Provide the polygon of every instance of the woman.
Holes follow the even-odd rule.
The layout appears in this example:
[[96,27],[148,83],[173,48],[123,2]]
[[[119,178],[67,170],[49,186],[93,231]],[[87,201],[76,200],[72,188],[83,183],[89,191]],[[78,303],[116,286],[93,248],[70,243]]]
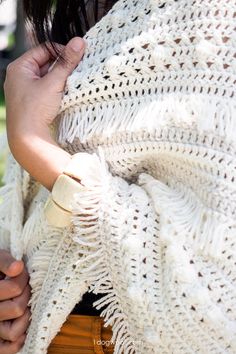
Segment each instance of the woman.
[[[102,320],[99,316],[100,311],[92,307],[92,304],[99,296],[87,292],[84,296],[80,304],[77,304],[67,322],[68,326],[64,326],[63,331],[67,331],[69,326],[69,333],[68,338],[63,337],[63,341],[66,341],[69,346],[74,346],[73,339],[71,334],[75,325],[79,328],[77,322],[79,318],[80,326],[80,339],[77,332],[76,340],[80,347],[83,354],[91,345],[99,349],[102,345],[111,350],[114,346],[109,342],[111,330],[106,328],[102,328],[101,339],[95,332],[102,326]],[[27,273],[25,268],[22,275],[22,264],[14,264],[17,272],[21,272],[12,275],[12,282],[11,287],[4,283],[3,287],[8,287],[9,298],[15,298],[15,289],[17,285],[20,289],[17,293],[17,305],[20,311],[25,313],[19,317],[15,315],[14,304],[13,304],[6,315],[7,301],[3,304],[5,309],[3,315],[6,320],[2,322],[1,331],[1,336],[5,341],[1,348],[2,353],[18,352],[17,348],[22,342],[25,336],[20,335],[26,328],[27,323],[29,316],[29,310],[25,308],[27,303],[29,290],[26,285],[27,279]],[[56,81],[58,81],[57,85],[61,85],[62,90],[67,77],[78,63],[83,53],[84,43],[77,38],[77,42],[73,41],[63,51],[63,55],[66,62],[54,67],[51,78],[54,84],[52,90],[56,91]],[[95,3],[91,1],[86,4],[86,12],[81,13],[77,11],[74,14],[74,21],[77,26],[76,30],[76,34],[82,35],[85,30],[86,25],[90,27],[102,16],[106,13],[111,5],[108,1]],[[35,13],[33,15],[34,25],[39,24],[35,17],[41,17],[42,22],[46,17],[46,9],[42,7],[47,4],[40,3],[39,9],[36,2],[31,9],[30,3],[25,2],[25,8],[30,18],[30,9]],[[13,258],[5,252],[1,251],[1,257],[3,265],[1,269],[5,272],[4,264],[15,263]],[[29,61],[34,56],[41,55],[41,60],[45,55],[45,62],[50,56],[45,52],[37,53],[32,51],[27,53]],[[65,38],[59,38],[59,29],[61,25],[59,21],[55,21],[55,25],[59,27],[54,35],[58,37],[58,42],[62,43],[66,42]],[[46,34],[36,27],[35,32],[38,36],[39,43],[45,41],[41,38]],[[63,34],[72,37],[74,33],[69,33],[70,29],[66,30],[67,25],[64,20],[63,24],[64,28]],[[17,317],[16,323],[10,326],[7,319]],[[58,5],[58,12],[63,14],[63,9],[65,2]],[[19,63],[15,62],[14,65],[26,64],[26,58],[22,57]],[[83,3],[78,5],[75,1],[73,5],[78,9]],[[78,53],[73,47],[78,43],[79,49]],[[42,70],[46,72],[49,64],[46,64]],[[57,54],[52,51],[50,60],[53,60],[53,55]],[[25,78],[20,78],[19,83],[21,85]],[[89,332],[91,324],[93,327],[93,331]],[[9,71],[12,68],[8,67],[8,78],[10,75]],[[58,353],[58,344],[55,349]],[[10,98],[11,102],[10,106],[14,104]],[[6,269],[6,275],[10,275]],[[49,104],[52,104],[52,97]],[[6,289],[4,295],[6,299]],[[81,316],[73,316],[78,314]],[[62,330],[60,336],[62,338]]]
[[[54,350],[57,340],[52,342],[69,313],[87,290],[103,294],[96,304],[107,325],[111,325],[115,342],[114,353],[234,353],[236,349],[235,258],[235,115],[235,1],[139,1],[123,0],[114,5],[112,10],[85,37],[87,47],[83,61],[67,81],[59,117],[55,120],[57,109],[49,104],[54,94],[50,91],[50,72],[44,76],[40,70],[35,72],[37,89],[43,81],[47,97],[35,88],[21,96],[21,102],[32,102],[18,113],[19,104],[8,105],[8,136],[11,149],[17,161],[52,193],[39,186],[16,166],[8,181],[14,188],[14,203],[18,202],[24,218],[22,233],[11,235],[11,245],[19,257],[24,253],[29,269],[33,293],[31,302],[32,318],[23,353],[36,353]],[[56,12],[55,18],[63,25],[63,19]],[[65,353],[63,339],[58,343]],[[56,33],[56,25],[53,21],[52,34]],[[15,227],[20,225],[21,220],[14,220]],[[71,20],[67,28],[74,28]]]

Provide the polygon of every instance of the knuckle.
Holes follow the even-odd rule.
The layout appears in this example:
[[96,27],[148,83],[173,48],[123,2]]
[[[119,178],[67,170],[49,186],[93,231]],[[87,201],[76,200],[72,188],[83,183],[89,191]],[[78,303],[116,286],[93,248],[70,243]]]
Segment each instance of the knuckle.
[[71,58],[70,60],[68,57],[68,56],[66,57],[60,60],[62,60],[62,67],[65,69],[63,70],[70,71],[72,64]]
[[[1,321],[0,324],[0,341],[3,340],[11,341],[11,330],[9,325],[8,327],[5,323],[5,321]],[[1,350],[0,352],[1,354]]]
[[14,342],[18,340],[19,336],[18,334],[17,336],[17,334],[14,330],[10,329],[8,333],[8,337],[9,341]]
[[16,284],[13,283],[11,287],[11,293],[13,297],[16,297],[21,295],[23,291],[22,287],[18,284],[14,283]]
[[11,74],[13,71],[14,73],[15,66],[15,62],[11,62],[11,63],[7,65],[6,72],[6,76],[12,75]]
[[23,306],[17,303],[16,302],[13,306],[12,310],[13,314],[15,317],[16,318],[20,317],[24,314],[24,310]]

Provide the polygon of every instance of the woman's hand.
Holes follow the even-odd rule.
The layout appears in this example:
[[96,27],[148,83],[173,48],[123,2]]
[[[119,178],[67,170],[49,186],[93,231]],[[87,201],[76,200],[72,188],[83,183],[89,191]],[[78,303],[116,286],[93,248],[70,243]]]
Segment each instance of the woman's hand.
[[69,162],[70,155],[60,148],[52,138],[50,134],[49,126],[57,115],[60,105],[65,84],[67,78],[78,64],[83,56],[85,46],[84,42],[81,38],[75,37],[65,47],[57,45],[59,50],[65,60],[58,60],[51,70],[48,72],[52,59],[49,53],[43,45],[33,48],[9,65],[5,82],[4,87],[6,101],[7,121],[7,132],[9,145],[12,153],[15,158],[21,165],[26,170],[37,180],[50,190],[59,174],[62,173],[65,166]]
[[0,282],[0,354],[13,354],[18,352],[24,343],[26,335],[26,331],[29,325],[30,319],[30,311],[28,305],[30,297],[30,288],[28,282],[29,276],[23,262],[15,260],[8,251],[0,250],[0,275],[1,273]]

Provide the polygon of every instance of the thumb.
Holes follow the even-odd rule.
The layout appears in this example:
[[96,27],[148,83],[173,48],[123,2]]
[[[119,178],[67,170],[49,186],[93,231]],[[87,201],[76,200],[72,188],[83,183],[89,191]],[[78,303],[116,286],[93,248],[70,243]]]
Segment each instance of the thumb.
[[66,81],[68,77],[79,63],[83,56],[85,47],[85,43],[83,39],[79,37],[75,37],[71,39],[65,47],[61,54],[51,67],[48,74],[44,78],[45,80],[49,80],[58,87],[57,90],[63,91]]
[[10,253],[4,250],[0,250],[0,271],[1,275],[5,275],[11,277],[18,276],[22,272],[24,268],[24,264],[22,261],[18,261],[14,258],[12,256]]

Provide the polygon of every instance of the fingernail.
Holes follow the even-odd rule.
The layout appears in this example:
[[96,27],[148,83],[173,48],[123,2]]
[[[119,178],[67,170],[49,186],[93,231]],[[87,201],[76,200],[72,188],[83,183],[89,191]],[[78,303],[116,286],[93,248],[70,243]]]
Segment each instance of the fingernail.
[[81,51],[83,47],[82,40],[80,39],[76,39],[72,40],[71,44],[71,48],[76,52],[80,52]]

